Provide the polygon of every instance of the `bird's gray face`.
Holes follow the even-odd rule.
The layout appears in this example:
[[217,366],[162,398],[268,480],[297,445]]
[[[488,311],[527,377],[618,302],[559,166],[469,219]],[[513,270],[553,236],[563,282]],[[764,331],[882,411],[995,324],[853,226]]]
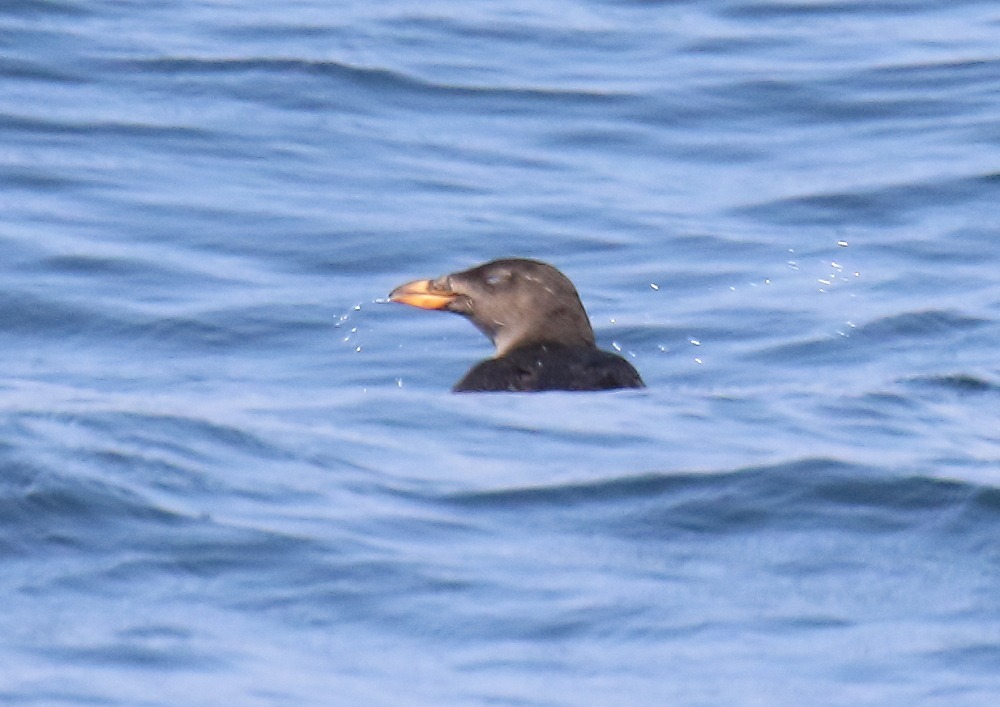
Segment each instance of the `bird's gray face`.
[[427,309],[441,309],[465,315],[494,343],[498,357],[516,347],[536,343],[560,343],[568,345],[594,345],[593,333],[589,321],[572,283],[556,269],[541,262],[522,260],[498,260],[461,272],[430,280],[415,281],[397,288],[390,295],[391,300]]
[[497,264],[488,264],[483,266],[445,277],[451,290],[459,294],[446,309],[468,317],[496,345],[499,356],[508,348],[503,344],[517,337],[518,330],[519,313],[524,312],[537,298],[528,281],[509,267]]

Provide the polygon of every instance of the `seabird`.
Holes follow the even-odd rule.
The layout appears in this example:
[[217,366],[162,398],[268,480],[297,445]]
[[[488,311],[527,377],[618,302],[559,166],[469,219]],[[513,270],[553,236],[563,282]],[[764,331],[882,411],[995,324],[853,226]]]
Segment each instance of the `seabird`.
[[519,392],[554,390],[587,391],[645,387],[637,371],[620,356],[597,348],[592,327],[575,287],[565,275],[549,264],[530,259],[500,259],[432,280],[418,280],[399,286],[390,293],[389,300],[421,308],[454,312],[470,319],[495,345],[495,356],[476,364],[452,389],[456,392],[478,392],[501,391]]

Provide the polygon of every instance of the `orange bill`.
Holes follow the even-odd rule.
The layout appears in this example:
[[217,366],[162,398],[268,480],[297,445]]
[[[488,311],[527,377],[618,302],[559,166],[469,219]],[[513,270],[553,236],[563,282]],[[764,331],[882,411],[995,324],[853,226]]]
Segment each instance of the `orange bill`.
[[389,296],[390,301],[402,303],[424,309],[440,309],[444,308],[457,297],[457,293],[447,290],[434,289],[434,282],[430,280],[417,280],[400,286],[394,289]]

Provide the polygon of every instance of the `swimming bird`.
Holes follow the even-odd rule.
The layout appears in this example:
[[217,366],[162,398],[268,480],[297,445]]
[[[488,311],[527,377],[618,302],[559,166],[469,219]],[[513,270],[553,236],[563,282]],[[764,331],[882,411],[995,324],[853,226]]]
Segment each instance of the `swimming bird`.
[[389,295],[389,300],[424,309],[449,311],[465,316],[491,340],[496,348],[494,356],[475,365],[452,389],[456,392],[521,392],[555,390],[588,391],[646,387],[636,369],[620,356],[597,348],[591,324],[572,281],[554,267],[541,261],[517,258],[496,260],[459,272],[437,278],[412,281],[395,288]]

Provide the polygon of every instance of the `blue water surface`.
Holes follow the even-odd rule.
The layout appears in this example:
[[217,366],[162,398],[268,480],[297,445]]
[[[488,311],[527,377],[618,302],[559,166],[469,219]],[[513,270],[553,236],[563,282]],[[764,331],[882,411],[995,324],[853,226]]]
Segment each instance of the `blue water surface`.
[[[797,0],[413,2],[5,0],[0,10],[0,704],[22,705],[993,705],[1000,700],[1000,6],[985,0]],[[595,394],[451,395],[448,388],[491,346],[462,318],[384,303],[392,287],[507,255],[549,260],[576,282],[603,348],[619,351],[641,371],[648,389]]]

